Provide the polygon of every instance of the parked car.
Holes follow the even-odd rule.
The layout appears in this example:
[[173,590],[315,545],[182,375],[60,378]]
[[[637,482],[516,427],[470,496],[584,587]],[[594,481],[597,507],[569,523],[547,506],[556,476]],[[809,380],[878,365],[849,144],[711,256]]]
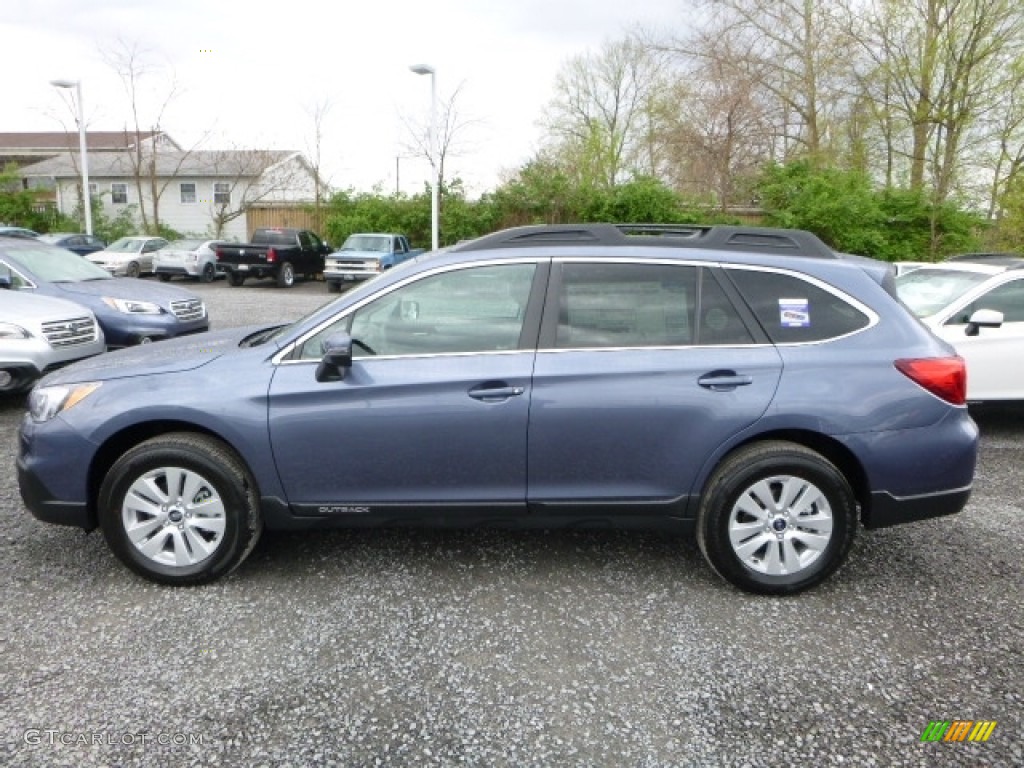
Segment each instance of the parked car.
[[37,241],[0,238],[0,272],[9,273],[8,280],[12,289],[68,299],[84,306],[93,312],[102,328],[109,347],[116,348],[205,331],[210,327],[204,303],[198,296],[180,287],[114,277],[98,266],[61,248]]
[[0,236],[9,237],[16,237],[26,239],[34,239],[39,237],[40,234],[30,229],[12,226],[0,226]]
[[874,528],[959,512],[971,490],[979,433],[964,404],[965,366],[951,346],[932,335],[896,299],[890,265],[835,253],[810,233],[738,227],[635,227],[591,224],[509,230],[405,262],[290,325],[233,329],[166,343],[158,357],[139,349],[118,352],[101,366],[85,361],[50,375],[35,388],[19,435],[18,478],[26,505],[41,520],[101,530],[116,556],[143,577],[170,584],[206,583],[234,569],[252,549],[262,530],[387,525],[656,528],[693,534],[711,566],[731,583],[755,593],[790,593],[818,584],[844,562],[859,524]]
[[106,247],[105,241],[94,235],[67,233],[49,233],[38,236],[41,241],[64,248],[82,256],[101,251]]
[[913,271],[928,264],[928,262],[914,261],[898,261],[894,263],[895,272],[897,276]]
[[[67,300],[3,289],[0,295],[0,394],[18,393],[29,389],[40,376],[70,362],[105,352],[104,336],[93,313],[84,307]],[[10,275],[0,268],[0,288],[10,284]]]
[[85,258],[115,276],[138,277],[143,274],[150,274],[154,272],[153,259],[154,252],[168,244],[166,239],[158,237],[132,236],[120,238],[103,250],[88,254]]
[[159,279],[166,282],[175,276],[198,278],[202,282],[211,282],[217,277],[216,256],[216,249],[221,243],[215,240],[189,239],[175,240],[154,253],[154,271]]
[[374,277],[404,261],[423,253],[423,249],[413,249],[404,235],[388,233],[361,233],[349,235],[337,252],[329,254],[326,258],[323,273],[329,292],[339,292],[342,283],[363,280]]
[[971,401],[1024,400],[1024,258],[1003,256],[975,261],[963,259],[925,266],[897,278],[897,287],[900,298],[936,335],[952,344],[967,363],[967,398]]
[[311,231],[291,228],[260,228],[255,230],[250,243],[236,244],[224,243],[217,247],[217,269],[226,273],[231,286],[241,286],[248,277],[260,278],[269,277],[274,279],[279,287],[289,287],[293,285],[297,274],[303,274],[307,280],[323,273],[325,256],[330,250],[329,246]]

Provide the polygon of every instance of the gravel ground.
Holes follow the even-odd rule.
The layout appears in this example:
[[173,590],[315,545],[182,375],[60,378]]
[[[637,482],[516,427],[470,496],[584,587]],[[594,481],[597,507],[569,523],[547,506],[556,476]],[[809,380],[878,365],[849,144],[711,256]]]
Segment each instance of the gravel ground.
[[[267,534],[249,560],[231,576],[207,588],[167,589],[139,580],[114,560],[101,536],[37,523],[21,505],[14,476],[15,434],[24,404],[22,398],[0,402],[0,554],[6,566],[0,572],[0,765],[9,766],[733,766],[1007,766],[1024,764],[1024,620],[1024,525],[1024,407],[976,410],[983,436],[975,494],[961,516],[860,534],[846,568],[814,592],[782,600],[747,596],[715,578],[692,543],[661,535],[620,533],[342,531],[302,535]],[[208,299],[215,328],[299,316],[329,299],[322,282],[275,290],[268,282],[232,289],[221,283],[193,287]],[[920,736],[931,720],[997,720],[987,743],[921,743]]]

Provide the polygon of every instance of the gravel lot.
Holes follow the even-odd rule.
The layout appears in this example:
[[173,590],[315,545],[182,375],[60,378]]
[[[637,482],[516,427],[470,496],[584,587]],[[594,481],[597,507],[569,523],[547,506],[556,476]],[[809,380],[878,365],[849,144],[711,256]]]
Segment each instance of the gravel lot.
[[[694,544],[666,536],[619,533],[343,531],[303,535],[267,534],[249,560],[230,577],[203,589],[162,588],[136,578],[110,555],[101,536],[37,523],[21,505],[14,474],[17,427],[25,402],[0,399],[0,586],[0,764],[7,766],[434,766],[1007,766],[1024,764],[1024,593],[1024,504],[1024,407],[976,410],[983,436],[975,493],[964,515],[861,534],[846,567],[822,588],[794,598],[772,599],[743,595],[712,575]],[[279,291],[265,281],[234,289],[223,283],[190,286],[207,298],[215,328],[296,317],[330,299],[322,282]],[[931,720],[997,720],[988,743],[921,743],[920,736]]]

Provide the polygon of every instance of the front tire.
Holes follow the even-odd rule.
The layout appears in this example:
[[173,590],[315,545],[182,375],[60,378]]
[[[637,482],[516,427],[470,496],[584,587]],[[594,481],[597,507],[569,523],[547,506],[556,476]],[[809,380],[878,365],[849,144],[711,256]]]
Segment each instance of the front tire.
[[700,503],[697,522],[697,541],[706,559],[718,574],[744,591],[773,595],[790,594],[812,587],[829,577],[844,562],[852,545],[857,525],[857,501],[845,477],[832,463],[818,453],[795,443],[775,441],[746,446],[727,457],[711,476]]
[[290,262],[283,262],[280,266],[277,276],[277,286],[283,288],[291,287],[295,281],[295,274],[293,266]]
[[239,457],[227,445],[207,436],[188,433],[172,433],[148,440],[127,451],[109,470],[99,491],[99,522],[110,548],[125,565],[147,580],[170,585],[196,585],[210,582],[234,570],[253,549],[263,529],[255,483]]

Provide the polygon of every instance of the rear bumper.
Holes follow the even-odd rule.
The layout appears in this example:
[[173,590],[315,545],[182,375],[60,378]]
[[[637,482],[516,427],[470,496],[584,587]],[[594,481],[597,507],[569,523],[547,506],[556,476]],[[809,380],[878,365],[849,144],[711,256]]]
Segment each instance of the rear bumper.
[[873,494],[870,508],[865,510],[863,517],[864,527],[871,529],[880,528],[959,513],[967,504],[972,488],[968,487],[944,492],[919,496],[898,498],[884,492]]

